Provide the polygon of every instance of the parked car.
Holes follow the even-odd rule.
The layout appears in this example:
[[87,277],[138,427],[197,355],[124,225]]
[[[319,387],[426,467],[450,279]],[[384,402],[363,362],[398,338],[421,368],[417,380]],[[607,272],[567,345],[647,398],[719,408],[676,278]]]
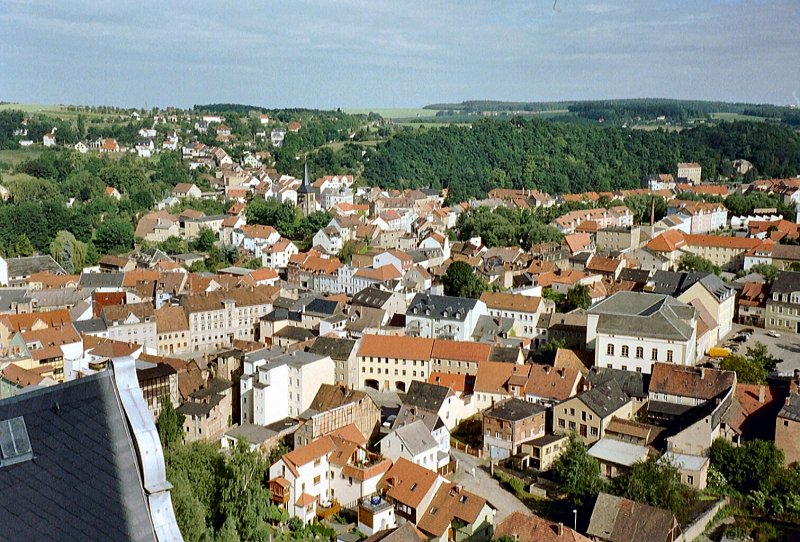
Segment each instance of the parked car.
[[771,330],[767,332],[767,335],[774,338],[779,338],[780,336],[780,334],[778,332]]
[[745,335],[738,335],[731,340],[734,342],[739,343],[743,343],[747,341],[748,337]]

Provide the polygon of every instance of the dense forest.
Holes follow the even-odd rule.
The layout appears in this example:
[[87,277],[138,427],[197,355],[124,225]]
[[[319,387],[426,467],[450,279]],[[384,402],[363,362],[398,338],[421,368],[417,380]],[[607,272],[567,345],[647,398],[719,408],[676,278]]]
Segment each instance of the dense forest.
[[481,119],[470,127],[453,125],[429,130],[404,129],[366,154],[363,175],[368,183],[390,188],[423,187],[449,187],[449,201],[454,202],[483,197],[494,187],[537,188],[553,194],[611,190],[637,187],[643,175],[673,171],[679,161],[696,161],[702,165],[704,179],[716,179],[721,166],[737,158],[750,159],[759,175],[770,177],[794,176],[800,171],[800,135],[786,127],[767,123],[735,122],[714,126],[703,126],[679,132],[629,130],[621,128],[576,125],[515,118],[509,120]]

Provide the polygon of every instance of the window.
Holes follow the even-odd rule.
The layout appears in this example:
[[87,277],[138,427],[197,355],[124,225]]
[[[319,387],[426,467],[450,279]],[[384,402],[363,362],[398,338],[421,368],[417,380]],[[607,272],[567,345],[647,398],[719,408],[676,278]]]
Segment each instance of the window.
[[666,358],[667,362],[673,362],[673,351],[671,350],[667,350],[667,353]]
[[573,430],[577,427],[576,426],[575,422],[570,421],[569,423],[569,427],[572,431]]
[[607,355],[613,356],[615,351],[615,348],[613,344],[608,344],[607,347]]
[[629,355],[629,348],[627,345],[623,345],[621,348],[621,353],[622,357],[628,357]]
[[321,480],[321,478],[318,474],[318,476],[314,477],[313,482],[315,486],[319,484]]
[[639,347],[636,347],[636,353],[635,357],[638,359],[643,359],[643,347]]
[[575,416],[575,410],[574,408],[570,408],[570,414],[571,416]]
[[658,350],[655,348],[654,347],[651,351],[651,360],[653,361],[657,361],[658,357]]
[[559,419],[558,422],[559,427],[564,428],[565,426],[565,420],[563,419]]
[[591,436],[598,436],[598,428],[596,427],[591,427],[590,432]]
[[687,478],[688,485],[692,485],[693,483],[693,476],[689,475]]
[[320,460],[319,458],[314,461],[314,467],[318,467],[321,463],[321,458]]

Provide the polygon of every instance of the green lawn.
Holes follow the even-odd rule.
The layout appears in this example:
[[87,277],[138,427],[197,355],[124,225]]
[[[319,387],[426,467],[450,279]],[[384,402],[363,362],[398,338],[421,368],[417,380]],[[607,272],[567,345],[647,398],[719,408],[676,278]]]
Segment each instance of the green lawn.
[[41,148],[22,148],[24,149],[0,150],[0,162],[4,162],[12,165],[12,166],[22,162],[37,158],[41,154],[42,150]]
[[729,121],[745,121],[762,122],[766,120],[765,117],[746,115],[741,114],[737,113],[732,113],[723,112],[719,113],[715,113],[710,116],[714,119]]
[[119,116],[112,113],[105,114],[87,111],[79,111],[69,110],[63,105],[32,104],[12,103],[4,103],[0,105],[0,111],[7,110],[18,110],[28,114],[45,114],[55,116],[64,119],[76,119],[78,114],[82,114],[87,120],[94,118],[110,118]]

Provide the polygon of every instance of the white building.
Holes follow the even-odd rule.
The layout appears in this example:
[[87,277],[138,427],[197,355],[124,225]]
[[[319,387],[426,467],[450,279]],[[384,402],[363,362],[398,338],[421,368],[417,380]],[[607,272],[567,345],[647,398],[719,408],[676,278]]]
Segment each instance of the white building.
[[406,330],[409,335],[430,338],[440,338],[464,341],[469,341],[480,317],[489,313],[484,301],[456,297],[432,295],[421,293],[415,295],[406,313]]
[[694,365],[696,358],[697,315],[693,307],[666,295],[623,291],[615,294],[587,310],[587,344],[595,349],[595,366],[641,372],[650,375],[654,363],[661,361],[681,365]]
[[250,423],[258,425],[267,425],[288,417],[296,417],[308,409],[322,384],[335,384],[335,362],[328,356],[322,356],[300,351],[285,352],[280,348],[274,347],[249,353],[245,357],[243,365],[243,374],[240,381],[241,424]]

